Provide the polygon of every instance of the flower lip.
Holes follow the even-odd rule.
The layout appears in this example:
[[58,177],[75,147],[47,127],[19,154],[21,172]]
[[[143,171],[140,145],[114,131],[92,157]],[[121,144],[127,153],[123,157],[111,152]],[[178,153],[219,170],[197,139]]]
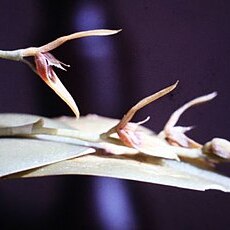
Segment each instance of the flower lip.
[[48,77],[53,81],[55,81],[55,74],[53,69],[52,66],[56,67],[65,71],[67,70],[61,65],[67,66],[65,67],[70,67],[70,66],[62,62],[57,59],[50,53],[38,53],[35,55],[35,59],[36,69],[41,77],[44,78]]
[[61,65],[67,66],[65,67],[70,67],[70,65],[68,65],[60,61],[54,57],[51,53],[47,52],[45,53],[39,53],[44,56],[45,60],[46,61],[48,66],[54,66],[63,70],[66,71],[66,69]]
[[130,147],[135,147],[140,146],[142,142],[141,140],[141,136],[139,132],[137,130],[138,126],[145,123],[146,122],[150,119],[149,115],[146,119],[137,123],[132,123],[128,122],[124,127],[118,128],[117,127],[117,131],[116,129],[118,136],[119,136],[121,141],[126,145]]

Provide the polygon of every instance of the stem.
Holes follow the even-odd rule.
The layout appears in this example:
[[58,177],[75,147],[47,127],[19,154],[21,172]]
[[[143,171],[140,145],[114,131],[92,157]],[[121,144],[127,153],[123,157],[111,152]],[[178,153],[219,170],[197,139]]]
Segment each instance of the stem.
[[33,123],[20,126],[12,127],[1,127],[0,130],[0,136],[5,136],[3,137],[10,136],[24,136],[45,135],[50,135],[54,136],[67,137],[75,139],[77,139],[89,142],[101,142],[100,135],[76,130],[66,129],[60,129],[44,127],[43,126],[44,123],[42,119],[39,119],[39,120]]
[[0,58],[5,59],[11,60],[18,61],[22,60],[22,49],[17,49],[19,50],[8,51],[0,50]]

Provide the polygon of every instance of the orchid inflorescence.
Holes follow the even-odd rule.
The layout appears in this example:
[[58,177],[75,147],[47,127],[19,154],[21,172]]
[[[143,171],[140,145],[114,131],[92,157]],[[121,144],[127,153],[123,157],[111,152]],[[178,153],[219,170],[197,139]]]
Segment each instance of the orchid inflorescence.
[[[220,158],[230,160],[230,144],[227,140],[216,138],[204,145],[197,142],[186,136],[185,133],[193,128],[191,127],[187,127],[175,126],[181,115],[189,108],[195,105],[203,103],[212,100],[217,94],[216,92],[197,98],[185,104],[173,113],[166,124],[162,132],[158,135],[157,148],[153,138],[145,133],[137,132],[138,126],[149,120],[149,116],[143,122],[133,123],[130,122],[136,112],[152,102],[169,93],[176,88],[178,81],[176,83],[162,90],[141,100],[126,113],[117,125],[116,125],[106,132],[102,134],[93,141],[107,141],[111,139],[113,134],[117,134],[118,138],[122,145],[136,150],[139,152],[158,157],[180,160],[178,156],[183,155],[183,148],[196,149],[200,150],[195,155],[195,157],[204,159],[208,156],[210,156],[218,162]],[[39,75],[48,86],[57,94],[72,110],[78,119],[80,115],[79,110],[74,100],[57,76],[53,68],[56,67],[66,71],[65,67],[70,67],[68,65],[55,58],[50,52],[67,41],[79,38],[91,36],[101,36],[112,35],[121,31],[119,30],[112,30],[100,29],[80,32],[61,37],[45,45],[38,47],[32,47],[11,51],[4,51],[0,50],[0,58],[3,58],[17,61],[21,61],[27,64],[35,73]],[[29,57],[34,57],[34,63],[29,62],[26,58]],[[167,152],[164,150],[173,145],[176,148],[172,148]],[[192,157],[191,155],[185,157]]]
[[[112,35],[117,33],[121,30],[114,30],[100,29],[98,30],[92,30],[80,32],[75,33],[61,37],[45,45],[38,47],[31,47],[23,49],[16,50],[10,51],[4,51],[0,50],[0,58],[3,58],[17,61],[21,61],[25,63],[30,66],[34,72],[38,74],[47,85],[54,90],[57,95],[62,98],[62,99],[73,111],[78,119],[80,115],[79,110],[74,100],[70,94],[63,85],[52,68],[55,67],[65,70],[64,66],[70,67],[67,65],[55,58],[50,52],[51,51],[57,48],[67,41],[79,38],[91,36],[103,36]],[[26,57],[34,57],[35,63],[35,67],[33,64],[26,60]]]

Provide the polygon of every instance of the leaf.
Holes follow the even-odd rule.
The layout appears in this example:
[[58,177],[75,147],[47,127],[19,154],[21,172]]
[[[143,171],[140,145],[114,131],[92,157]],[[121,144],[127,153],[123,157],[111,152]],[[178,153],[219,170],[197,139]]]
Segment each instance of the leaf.
[[[166,155],[167,158],[167,153],[172,154],[176,154],[184,158],[189,158],[193,159],[202,158],[202,154],[201,149],[191,149],[178,146],[173,146],[169,145],[167,141],[162,138],[161,136],[157,135],[151,130],[145,127],[140,125],[138,128],[138,132],[141,132],[144,137],[143,140],[148,143],[154,152],[157,157],[161,156],[162,157]],[[62,116],[62,117],[56,119],[57,121],[61,121],[69,126],[69,127],[77,129],[80,131],[91,132],[91,133],[100,134],[105,132],[113,128],[119,121],[119,120],[106,117],[100,116],[94,114],[90,114],[81,118],[77,120],[75,118]],[[102,148],[107,151],[117,155],[120,154],[135,154],[139,152],[138,150],[124,146],[118,145],[111,143],[105,141],[98,146]],[[154,155],[154,154],[147,154],[150,155]],[[117,136],[115,133],[115,137]],[[204,165],[206,164],[204,161]]]
[[[0,177],[14,173],[34,168],[64,160],[76,157],[81,155],[90,153],[95,151],[91,148],[81,146],[55,142],[60,140],[57,138],[53,138],[53,141],[40,140],[21,138],[0,138]],[[20,126],[24,125],[29,124],[36,121],[42,117],[33,115],[17,114],[0,114],[0,127],[8,127],[17,125]],[[46,126],[67,128],[68,126],[63,124],[62,122],[58,122],[47,118],[43,118]]]
[[40,116],[27,114],[8,113],[1,113],[0,116],[0,127],[5,127],[22,126],[28,124],[34,123],[40,119],[43,119],[44,121],[44,125],[48,127],[59,128],[69,128],[69,125],[66,124],[60,121]]
[[[81,116],[77,121],[74,117],[70,117],[64,116],[54,119],[55,120],[59,122],[61,121],[62,123],[67,125],[72,128],[80,131],[89,132],[97,134],[105,133],[106,132],[113,127],[119,123],[119,119],[117,119],[106,117],[101,116],[94,114],[89,114],[85,116]],[[151,135],[155,135],[154,131],[151,130],[143,126],[138,126],[138,131],[143,132],[146,134]]]
[[2,138],[0,141],[0,177],[34,168],[40,167],[46,165],[54,163],[86,154],[94,150],[89,148],[80,146],[54,142],[37,140],[31,139],[13,138]]
[[146,182],[183,188],[203,191],[209,189],[215,189],[227,192],[230,192],[230,179],[213,172],[196,167],[186,163],[169,160],[164,160],[146,156],[142,155],[144,154],[129,156],[131,155],[119,157],[112,155],[105,155],[101,153],[97,153],[97,155],[87,155],[70,160],[64,161],[37,169],[13,175],[9,178],[38,177],[56,175],[86,175],[103,176],[124,179]]
[[[0,139],[0,168],[5,167],[5,178],[13,178],[34,177],[58,175],[85,175],[104,176],[153,183],[203,191],[209,189],[215,189],[230,192],[230,178],[219,174],[207,168],[208,165],[200,159],[200,150],[173,146],[169,145],[166,141],[162,140],[151,131],[141,126],[138,128],[151,138],[155,146],[155,150],[164,153],[172,151],[180,156],[181,161],[177,161],[150,156],[139,152],[135,149],[120,145],[120,143],[106,142],[98,143],[94,146],[98,151],[88,154],[93,149],[85,147],[81,147],[78,145],[90,144],[90,142],[77,142],[80,140],[68,139],[61,137],[53,136],[53,139],[47,140],[28,139],[10,138]],[[102,133],[116,125],[118,120],[94,115],[90,115],[77,120],[74,118],[63,117],[55,120],[43,118],[45,127],[53,127],[70,130],[78,128],[78,132],[90,132],[93,134],[98,134]],[[16,124],[20,126],[36,122],[41,117],[30,115],[4,114],[0,116],[0,125],[4,124],[12,127]],[[58,158],[57,163],[43,162],[54,156]],[[71,146],[75,151],[77,157],[72,156],[66,161],[64,157],[71,155]],[[26,170],[24,166],[28,159],[30,170]],[[5,158],[5,163],[1,158],[2,154]],[[182,162],[189,159],[190,163]],[[57,143],[58,140],[67,143]],[[43,165],[40,168],[39,164]],[[4,146],[4,139],[6,143]],[[85,150],[78,148],[85,148]],[[44,138],[43,136],[38,138]],[[67,144],[68,142],[73,144]],[[113,154],[107,153],[112,152]]]

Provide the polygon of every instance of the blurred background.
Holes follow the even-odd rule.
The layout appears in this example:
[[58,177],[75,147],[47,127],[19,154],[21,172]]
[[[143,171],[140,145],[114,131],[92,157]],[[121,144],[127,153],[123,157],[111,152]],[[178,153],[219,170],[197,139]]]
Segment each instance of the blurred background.
[[[159,133],[172,112],[188,100],[214,91],[218,91],[218,97],[211,102],[190,110],[183,115],[180,124],[197,126],[188,135],[203,143],[215,137],[230,139],[230,109],[229,105],[230,67],[230,3],[226,0],[141,0],[106,0],[76,0],[56,1],[46,0],[32,1],[0,0],[0,49],[7,50],[42,45],[60,36],[82,30],[105,28],[112,29],[122,29],[122,32],[114,36],[85,38],[69,42],[52,52],[60,60],[71,65],[67,72],[56,71],[63,83],[77,102],[82,115],[90,113],[119,118],[134,104],[140,99],[179,80],[179,86],[169,95],[146,107],[134,117],[137,122],[150,114],[151,120],[145,125]],[[206,229],[229,229],[230,221],[229,217],[230,195],[216,191],[199,192],[152,184],[106,178],[83,176],[61,176],[37,179],[0,180],[0,229],[24,228],[39,229]],[[51,117],[66,115],[73,116],[71,111],[25,64],[0,59],[0,112],[28,113]],[[219,165],[219,171],[230,176],[230,165]]]

